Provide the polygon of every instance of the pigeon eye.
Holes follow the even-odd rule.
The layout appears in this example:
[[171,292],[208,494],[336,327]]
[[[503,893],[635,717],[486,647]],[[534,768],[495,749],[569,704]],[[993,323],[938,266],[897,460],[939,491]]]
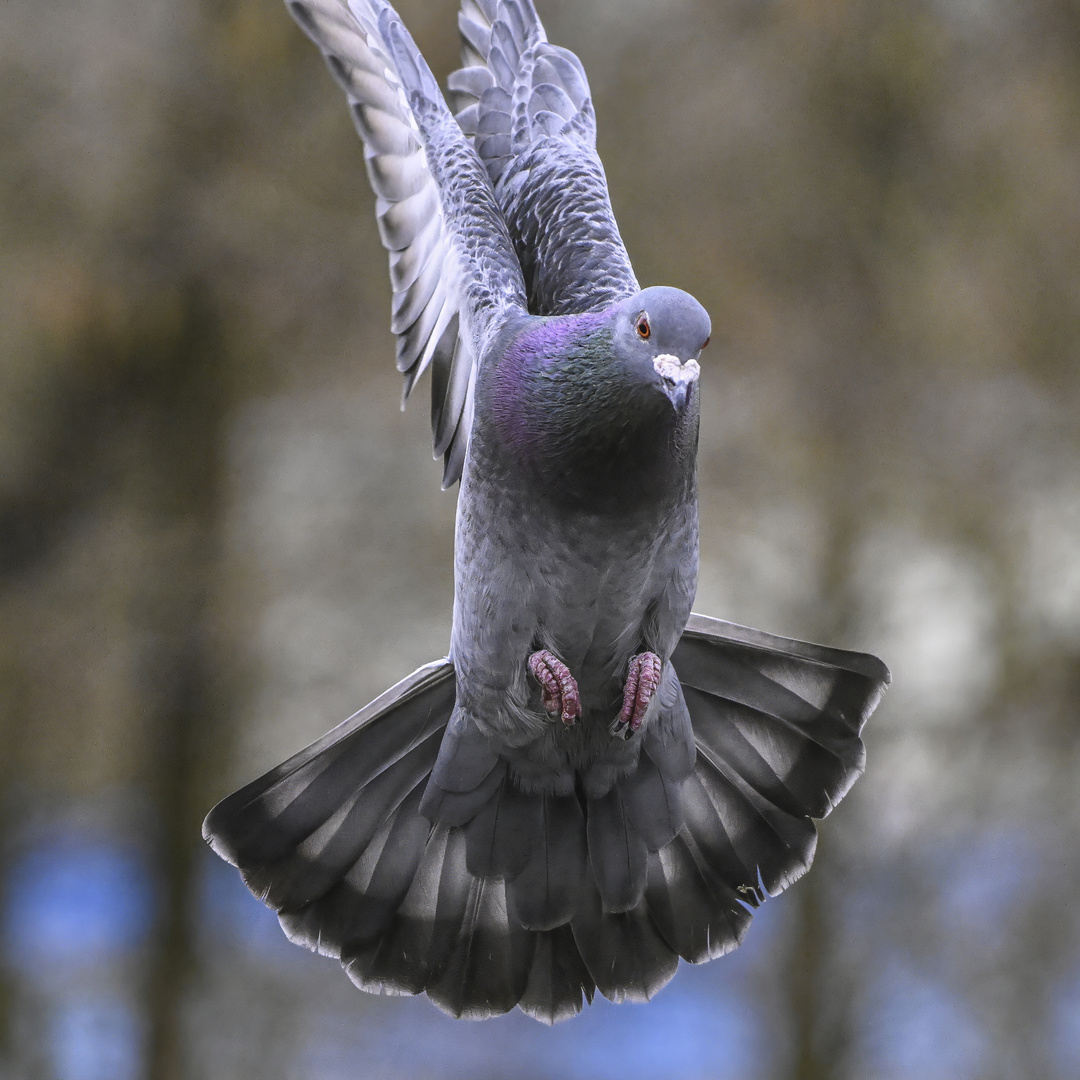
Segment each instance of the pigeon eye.
[[635,328],[638,335],[642,340],[648,340],[651,334],[651,327],[647,315],[643,312],[637,320]]
[[705,339],[699,351],[703,351],[709,344],[711,339],[711,335]]

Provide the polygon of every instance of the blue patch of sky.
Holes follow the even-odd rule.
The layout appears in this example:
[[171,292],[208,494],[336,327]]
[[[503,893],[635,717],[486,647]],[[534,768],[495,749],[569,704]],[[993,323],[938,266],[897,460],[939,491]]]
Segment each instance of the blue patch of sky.
[[156,893],[147,861],[136,847],[73,825],[51,829],[45,839],[15,854],[9,867],[2,907],[2,940],[6,963],[40,995],[49,1074],[60,1080],[136,1080],[142,1072],[142,1020],[136,1007],[105,974],[110,966],[137,952],[150,938],[156,914]]
[[845,932],[870,944],[890,935],[898,920],[910,921],[912,875],[926,886],[935,906],[927,915],[946,931],[949,947],[938,957],[943,968],[956,964],[959,952],[970,958],[971,943],[977,943],[979,957],[993,957],[994,950],[1008,944],[1015,932],[1014,918],[1044,876],[1054,847],[1053,837],[1034,829],[1004,826],[924,841],[912,852],[897,852],[897,859],[850,869],[849,879],[840,883]]
[[1061,1076],[1080,1077],[1080,957],[1069,981],[1065,982],[1055,1004],[1051,1030],[1051,1056]]
[[59,1001],[53,1006],[49,1020],[48,1040],[53,1074],[58,1080],[137,1080],[143,1073],[143,1034],[138,1016],[130,1003],[114,998],[105,997],[91,1000],[83,998]]
[[[523,1062],[522,1077],[558,1074],[568,1080],[668,1076],[751,1077],[767,1073],[769,1033],[750,985],[774,953],[786,906],[782,896],[757,911],[743,947],[719,962],[698,967],[683,964],[674,981],[648,1005],[613,1006],[600,999],[577,1020],[548,1029],[517,1013],[479,1024],[451,1021],[424,1000],[383,999],[332,1026],[344,1054],[341,1072],[325,1033],[326,1019],[312,1016],[300,1055],[312,1077],[348,1075],[347,1064],[361,1051],[375,1079],[400,1073],[405,1053],[413,1076],[472,1077],[498,1070],[508,1054]],[[42,970],[85,970],[130,954],[148,941],[156,912],[155,891],[149,867],[137,848],[75,829],[54,834],[12,859],[3,904],[3,943],[9,965],[32,981]],[[953,1077],[977,1073],[987,1040],[961,997],[899,960],[888,964],[869,998],[860,1038],[865,1057],[880,1076]],[[976,836],[923,849],[929,872],[939,885],[943,916],[988,933],[1007,924],[1012,905],[1023,898],[1020,883],[1037,879],[1044,849],[1034,836],[1015,830]],[[235,870],[208,853],[201,865],[197,917],[203,946],[240,949],[253,960],[274,964],[305,963],[310,955],[287,942],[272,912],[250,895]],[[103,989],[97,1002],[56,995],[53,1029],[58,1077],[75,1080],[100,1074],[80,1071],[77,1062],[111,1061],[101,1074],[121,1079],[138,1054],[137,1014]],[[1065,1075],[1080,1075],[1080,976],[1061,993],[1056,1005],[1055,1050]],[[855,903],[848,917],[888,919],[875,902]],[[875,893],[875,874],[851,883],[849,897]],[[880,868],[878,887],[891,878],[887,865]]]
[[54,965],[83,967],[101,963],[119,952],[137,949],[147,941],[155,918],[155,892],[146,862],[136,850],[105,838],[85,836],[75,832],[55,836],[17,855],[10,866],[3,906],[3,943],[8,962],[27,977]]
[[508,1060],[516,1062],[515,1075],[521,1078],[559,1076],[568,1080],[651,1080],[655,1077],[748,1080],[768,1074],[771,1051],[760,1006],[749,989],[748,978],[767,958],[782,921],[781,903],[771,902],[759,911],[743,948],[714,964],[681,966],[674,980],[647,1004],[613,1005],[599,996],[574,1020],[548,1028],[517,1012],[478,1023],[458,1021],[443,1015],[424,999],[370,999],[360,1016],[312,1015],[292,1075],[310,1080],[333,1080],[350,1076],[357,1060],[364,1060],[367,1080],[407,1076],[451,1079],[501,1075]]
[[570,1080],[649,1080],[656,1077],[749,1080],[763,1074],[763,1037],[759,1016],[738,986],[701,988],[678,978],[647,1005],[613,1005],[599,998],[575,1020],[548,1028],[516,1012],[480,1023],[456,1021],[443,1015],[422,999],[376,1000],[359,1026],[354,1018],[314,1016],[292,1075],[312,1080],[350,1077],[357,1060],[364,1060],[367,1080],[400,1077],[470,1078],[499,1075],[509,1061],[515,1062],[515,1075],[522,1078],[558,1076]]
[[[314,1009],[300,1025],[304,1031],[290,1075],[307,1080],[337,1080],[353,1076],[357,1060],[363,1060],[366,1080],[388,1080],[402,1076],[451,1079],[501,1075],[511,1059],[521,1080],[557,1075],[568,1080],[651,1080],[655,1077],[748,1080],[767,1074],[771,1051],[759,1005],[749,988],[748,979],[767,961],[783,922],[783,901],[771,901],[757,912],[744,946],[715,964],[681,966],[674,980],[648,1004],[613,1005],[599,996],[575,1020],[548,1028],[517,1012],[481,1022],[462,1022],[445,1016],[424,998],[365,998],[355,1014]],[[222,943],[230,937],[244,949],[262,949],[267,932],[280,942],[285,940],[273,917],[240,885],[234,870],[208,867],[205,900]],[[262,954],[266,959],[305,954],[288,945],[284,955],[277,946]]]
[[202,946],[213,949],[225,945],[239,947],[245,952],[266,962],[288,963],[304,956],[305,951],[290,943],[284,934],[274,911],[256,899],[246,887],[236,869],[208,851],[199,866],[199,893],[196,909],[196,917]]
[[[347,1049],[359,1039],[370,1067],[381,1066],[388,1077],[400,1072],[403,1051],[411,1068],[430,1076],[469,1076],[499,1068],[508,1055],[531,1062],[537,1075],[559,1074],[567,1080],[667,1076],[745,1077],[760,1074],[764,1036],[743,982],[770,949],[779,923],[781,902],[772,902],[757,912],[745,946],[718,964],[682,967],[675,980],[648,1005],[614,1006],[600,998],[576,1022],[549,1029],[517,1013],[480,1024],[460,1023],[442,1015],[427,1000],[382,1000],[380,1008],[362,1011],[340,1026],[340,1045]],[[149,867],[139,851],[116,840],[75,830],[57,832],[13,860],[3,907],[3,941],[9,962],[28,978],[45,968],[92,970],[127,956],[148,942],[156,913],[155,892]],[[138,1073],[140,1037],[137,1012],[103,985],[93,1000],[52,988],[49,1034],[56,1075],[63,1080],[86,1080],[100,1075],[116,1080]],[[197,918],[204,945],[239,949],[259,961],[273,964],[303,962],[309,954],[287,943],[274,914],[247,892],[235,870],[208,853],[200,865]],[[336,1075],[328,1061],[336,1056],[324,1038],[307,1039],[310,1075]],[[350,1052],[341,1061],[356,1061]]]
[[923,976],[901,961],[895,960],[887,964],[870,993],[862,1024],[860,1048],[869,1073],[887,1080],[917,1076],[924,1080],[950,1080],[981,1075],[988,1039],[971,1009],[961,997],[938,982]]
[[942,919],[971,930],[978,935],[982,947],[1007,934],[1011,916],[1038,881],[1045,861],[1045,837],[1014,827],[1003,827],[980,834],[955,839],[928,852],[932,872],[939,883]]

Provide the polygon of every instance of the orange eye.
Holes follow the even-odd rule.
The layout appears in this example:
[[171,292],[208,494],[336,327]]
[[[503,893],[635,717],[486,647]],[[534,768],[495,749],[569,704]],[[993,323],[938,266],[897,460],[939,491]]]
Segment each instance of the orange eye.
[[635,328],[637,333],[642,340],[648,340],[651,334],[651,329],[647,314],[643,313],[638,318]]
[[709,344],[711,339],[711,336],[706,338],[699,351],[703,351]]

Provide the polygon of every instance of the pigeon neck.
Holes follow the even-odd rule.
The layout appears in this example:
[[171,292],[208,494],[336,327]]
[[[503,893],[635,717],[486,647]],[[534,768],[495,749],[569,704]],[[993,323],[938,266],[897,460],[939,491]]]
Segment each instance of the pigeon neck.
[[615,354],[606,312],[533,320],[505,351],[491,379],[491,392],[481,406],[490,409],[497,454],[510,475],[516,474],[538,494],[558,503],[579,504],[600,512],[614,512],[688,498],[693,482],[697,434],[697,403],[678,415],[669,401]]

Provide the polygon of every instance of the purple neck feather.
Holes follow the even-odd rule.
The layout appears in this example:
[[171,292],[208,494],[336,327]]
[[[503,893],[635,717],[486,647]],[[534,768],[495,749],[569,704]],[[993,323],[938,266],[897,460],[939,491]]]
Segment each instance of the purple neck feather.
[[537,417],[529,408],[531,401],[530,388],[538,381],[560,378],[558,374],[552,370],[588,345],[588,337],[607,322],[607,312],[589,312],[570,316],[562,316],[536,322],[514,340],[501,358],[494,382],[493,412],[502,440],[517,451],[527,454],[542,433],[537,428]]

